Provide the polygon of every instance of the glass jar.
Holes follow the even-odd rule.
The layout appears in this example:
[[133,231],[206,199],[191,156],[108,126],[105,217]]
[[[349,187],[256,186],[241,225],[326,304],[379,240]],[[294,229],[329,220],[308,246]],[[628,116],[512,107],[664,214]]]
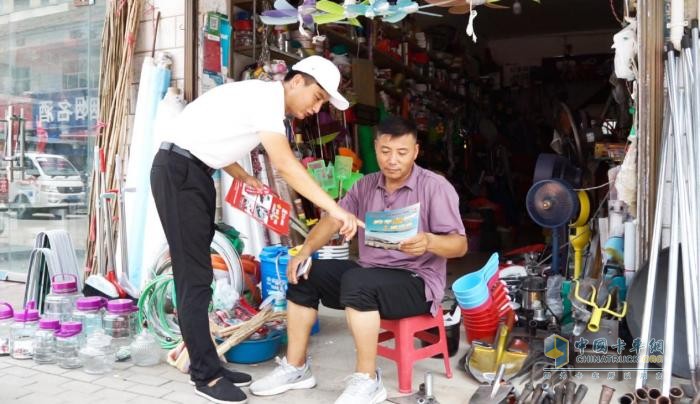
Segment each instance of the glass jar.
[[14,321],[10,328],[10,354],[13,359],[31,359],[33,355],[33,338],[36,332],[38,324],[39,316],[38,310],[34,309],[34,302],[29,302],[24,310],[20,312],[14,313]]
[[54,363],[56,360],[55,354],[56,346],[56,339],[55,334],[60,328],[60,324],[58,320],[54,319],[41,319],[39,322],[38,329],[33,338],[33,361],[39,364],[45,364]]
[[75,305],[72,315],[72,320],[75,321],[81,322],[83,329],[82,334],[85,338],[94,332],[102,329],[103,315],[104,311],[103,309],[106,304],[106,299],[100,297],[94,296],[92,297],[82,297],[77,299]]
[[74,321],[69,321],[61,324],[60,331],[56,333],[56,360],[59,367],[66,369],[74,369],[82,366],[82,362],[79,356],[80,344],[80,337],[82,329],[82,324]]
[[0,305],[0,356],[6,356],[10,354],[10,328],[13,322],[13,318],[14,312],[12,307],[9,303],[1,302]]
[[103,318],[103,328],[106,334],[112,338],[112,346],[117,350],[122,347],[127,346],[131,343],[132,339],[135,334],[136,320],[136,308],[131,300],[127,299],[110,300],[107,304],[107,310]]
[[84,366],[83,370],[87,373],[92,374],[102,374],[111,372],[115,361],[114,351],[112,348],[112,338],[104,333],[101,329],[89,335],[85,345],[79,352],[79,356]]
[[134,338],[133,342],[130,345],[130,354],[135,365],[140,366],[152,366],[156,365],[160,362],[161,350],[159,345],[154,336],[144,330]]
[[[77,277],[72,274],[56,274],[51,279],[51,292],[45,297],[43,318],[58,319],[61,323],[70,320],[76,299],[83,296],[78,292],[77,283]],[[60,277],[68,278],[68,280],[59,281]]]

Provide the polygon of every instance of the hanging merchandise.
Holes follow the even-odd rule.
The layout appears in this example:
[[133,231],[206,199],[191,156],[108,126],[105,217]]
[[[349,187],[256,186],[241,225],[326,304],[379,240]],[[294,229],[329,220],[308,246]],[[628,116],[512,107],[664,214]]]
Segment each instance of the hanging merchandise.
[[[113,175],[114,158],[126,142],[125,135],[130,132],[126,129],[129,110],[131,89],[132,60],[139,30],[141,13],[145,0],[133,0],[129,1],[109,2],[102,34],[102,48],[100,63],[100,100],[96,142],[96,147],[106,149],[108,171],[105,174],[105,190],[114,189]],[[89,200],[89,224],[94,227],[98,210],[98,183],[99,177],[96,170],[92,179],[91,194]],[[96,240],[90,237],[87,242],[85,267],[87,272],[96,273],[99,267],[96,262]]]
[[130,280],[133,285],[142,285],[143,251],[147,208],[150,191],[150,183],[149,176],[143,174],[150,172],[150,166],[157,151],[157,144],[154,148],[154,137],[153,128],[159,102],[163,97],[170,82],[171,73],[170,68],[172,61],[168,55],[160,54],[154,59],[148,56],[144,59],[136,104],[136,111],[134,122],[127,166],[125,187],[135,190],[124,195],[125,202],[126,225],[128,260],[128,266],[130,270]]

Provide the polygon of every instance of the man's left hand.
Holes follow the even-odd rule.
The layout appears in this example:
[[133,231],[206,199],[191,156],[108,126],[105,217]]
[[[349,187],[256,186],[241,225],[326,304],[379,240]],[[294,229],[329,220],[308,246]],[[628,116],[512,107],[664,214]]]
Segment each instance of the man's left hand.
[[399,243],[399,250],[407,254],[415,256],[419,256],[425,254],[428,250],[432,235],[428,233],[421,232],[414,236]]

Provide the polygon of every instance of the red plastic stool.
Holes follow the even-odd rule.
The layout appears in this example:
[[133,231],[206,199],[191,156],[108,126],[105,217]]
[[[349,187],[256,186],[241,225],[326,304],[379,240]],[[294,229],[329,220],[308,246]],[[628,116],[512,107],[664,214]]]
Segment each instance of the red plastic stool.
[[[438,354],[443,355],[447,378],[452,377],[449,359],[446,334],[442,315],[434,317],[428,314],[395,320],[381,320],[380,327],[386,331],[379,333],[378,355],[387,358],[396,362],[398,373],[400,393],[410,393],[412,389],[412,370],[414,362],[421,359],[428,358]],[[414,348],[414,337],[431,344],[421,348]],[[381,345],[381,343],[391,339],[395,339],[394,349]],[[439,337],[426,331],[435,327],[439,328]]]

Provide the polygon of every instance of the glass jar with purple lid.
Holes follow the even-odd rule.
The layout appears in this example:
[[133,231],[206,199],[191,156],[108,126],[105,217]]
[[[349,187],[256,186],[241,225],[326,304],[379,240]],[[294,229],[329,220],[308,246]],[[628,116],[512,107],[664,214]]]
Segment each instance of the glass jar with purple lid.
[[90,297],[81,297],[76,300],[75,304],[75,308],[72,313],[72,321],[76,321],[81,322],[83,329],[83,334],[85,338],[94,332],[102,330],[102,326],[104,310],[107,300],[101,297],[94,296]]
[[112,338],[112,346],[116,349],[130,344],[135,333],[137,309],[131,300],[127,299],[110,300],[107,304],[107,309],[103,317],[103,328],[106,334]]
[[54,319],[40,319],[38,327],[33,339],[33,361],[39,364],[44,364],[55,363],[56,359],[55,355],[56,347],[56,339],[55,334],[60,328],[60,324],[58,320]]
[[12,306],[8,303],[4,302],[0,302],[0,356],[6,356],[10,354],[10,328],[13,322],[13,318],[14,312]]
[[61,328],[56,334],[56,360],[59,367],[69,369],[77,368],[82,366],[82,362],[79,355],[81,340],[82,324],[79,322],[69,321],[61,324]]
[[31,359],[33,355],[33,338],[37,329],[39,318],[39,311],[35,309],[35,301],[29,301],[24,310],[14,313],[13,317],[14,321],[10,328],[10,354],[13,359]]
[[76,276],[72,274],[57,274],[51,277],[51,292],[45,297],[44,306],[43,318],[57,319],[62,322],[68,321],[71,317],[75,302],[77,298],[82,297],[82,295],[78,290],[78,280]]

